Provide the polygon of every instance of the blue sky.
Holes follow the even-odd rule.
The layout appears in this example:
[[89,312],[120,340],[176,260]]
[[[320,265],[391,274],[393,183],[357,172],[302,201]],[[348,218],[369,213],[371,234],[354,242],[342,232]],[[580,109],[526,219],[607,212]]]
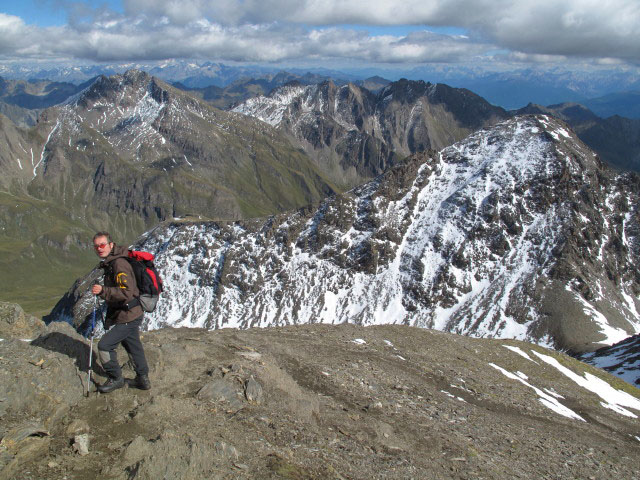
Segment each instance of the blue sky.
[[[47,0],[0,0],[0,12],[6,13],[20,17],[28,24],[33,24],[41,27],[56,26],[61,26],[67,23],[68,16],[68,8],[63,7],[64,3],[69,4],[72,2],[67,2]],[[88,7],[104,5],[117,12],[124,13],[122,7],[122,2],[118,0],[116,1],[92,2],[73,2],[87,5]]]
[[635,0],[539,0],[532,2],[513,0],[442,0],[435,2],[420,0],[260,0],[112,0],[99,3],[61,0],[0,0],[0,60],[21,60],[64,59],[81,61],[155,61],[184,58],[234,62],[275,63],[315,62],[324,66],[361,65],[413,66],[429,64],[470,65],[614,65],[637,69],[640,61],[640,2]]

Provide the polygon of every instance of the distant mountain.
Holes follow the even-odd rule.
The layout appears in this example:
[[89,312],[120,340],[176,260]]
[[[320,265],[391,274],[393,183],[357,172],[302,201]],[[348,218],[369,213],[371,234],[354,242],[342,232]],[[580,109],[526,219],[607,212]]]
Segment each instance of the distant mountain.
[[45,65],[38,63],[2,63],[0,66],[0,76],[6,79],[21,80],[32,80],[36,81],[43,80],[70,83],[78,85],[101,75],[112,75],[122,73],[129,69],[135,68],[135,64],[128,63],[124,64],[114,64],[110,65],[102,64],[80,65],[51,63],[53,64]]
[[370,91],[376,93],[387,86],[392,82],[386,79],[379,76],[374,76],[363,80],[353,82],[353,83]]
[[354,186],[381,173],[407,155],[432,148],[439,149],[452,144],[480,128],[508,117],[503,109],[492,106],[482,98],[465,89],[455,89],[445,85],[402,80],[391,83],[376,93],[352,84],[339,86],[330,81],[311,86],[291,85],[276,89],[267,96],[252,98],[232,110],[257,118],[275,127],[297,141],[299,145],[333,181],[345,187]]
[[[212,86],[225,87],[237,81],[243,81],[250,78],[260,78],[277,76],[283,69],[276,67],[266,67],[258,65],[233,66],[212,62],[199,62],[187,60],[170,60],[159,62],[132,62],[108,64],[72,65],[53,64],[49,65],[23,63],[19,64],[5,63],[0,65],[0,76],[8,79],[23,80],[27,79],[42,80],[80,84],[101,75],[109,76],[123,73],[129,70],[140,70],[149,72],[153,76],[170,83],[179,83],[188,88],[198,89]],[[319,79],[333,78],[337,79],[342,78],[348,79],[352,77],[332,70],[316,69],[311,74],[306,70],[293,69],[289,74],[300,77],[317,75]]]
[[[516,338],[575,352],[588,351],[612,344],[640,330],[637,312],[640,307],[640,179],[632,174],[618,175],[606,168],[563,122],[548,116],[523,116],[477,132],[442,151],[417,154],[372,181],[344,195],[336,195],[311,208],[251,222],[167,222],[140,238],[138,247],[158,254],[157,264],[167,279],[167,292],[155,313],[147,318],[148,329],[169,326],[246,328],[308,323],[405,324],[482,337]],[[82,323],[90,306],[89,277],[79,281],[52,313],[52,317]]]
[[10,80],[0,77],[0,112],[9,118],[19,126],[34,126],[41,110],[61,103],[71,96],[86,88],[92,81],[77,86],[71,83],[59,82],[54,82],[47,80]]
[[584,100],[580,102],[599,116],[605,118],[617,115],[623,117],[634,119],[640,119],[640,91],[631,91],[629,92],[620,92],[614,93],[600,97]]
[[46,80],[31,80],[27,81],[15,80],[8,80],[0,77],[0,99],[6,103],[29,109],[43,109],[61,103],[71,96],[86,88],[93,80],[78,86],[70,83],[62,82],[54,82]]
[[[306,155],[293,147],[287,138],[270,126],[245,116],[220,110],[194,98],[143,72],[133,70],[123,75],[98,78],[92,85],[63,104],[44,111],[35,127],[25,131],[4,120],[1,130],[4,142],[0,146],[0,165],[3,171],[0,188],[6,197],[4,209],[0,209],[0,223],[6,226],[4,232],[7,249],[0,252],[2,272],[17,272],[19,278],[4,276],[0,282],[2,296],[23,289],[28,282],[38,286],[39,277],[27,277],[26,272],[42,269],[48,278],[57,273],[45,267],[60,257],[59,246],[67,244],[85,247],[90,239],[86,233],[96,229],[109,229],[119,241],[126,243],[160,221],[176,217],[193,215],[205,218],[238,219],[285,211],[319,200],[335,189]],[[20,208],[43,213],[21,217]],[[42,254],[31,256],[27,252],[36,247]],[[37,268],[30,258],[39,262]]]
[[329,78],[309,73],[302,75],[297,75],[282,71],[274,75],[266,75],[256,78],[245,78],[237,80],[225,87],[219,87],[214,85],[200,88],[189,87],[179,82],[174,83],[175,87],[188,92],[193,95],[221,109],[228,109],[237,105],[245,101],[250,98],[267,95],[274,89],[288,84],[307,85],[316,84],[327,80]]
[[530,103],[546,105],[564,102],[581,102],[586,99],[583,95],[563,86],[547,85],[536,80],[512,79],[491,79],[468,80],[464,82],[465,87],[473,91],[484,98],[493,105],[497,105],[509,110],[518,109]]
[[[480,67],[441,65],[431,65],[416,68],[403,74],[409,79],[422,79],[445,83],[454,86],[467,88],[486,98],[489,102],[509,110],[521,108],[530,103],[545,105],[569,102],[581,102],[587,99],[622,91],[640,91],[640,76],[637,71],[613,68],[599,69],[562,68],[540,69],[533,68],[511,69],[507,71],[491,72]],[[377,73],[389,77],[388,73]]]
[[[485,67],[469,65],[431,64],[411,69],[351,68],[345,67],[341,70],[321,68],[286,68],[288,73],[300,77],[313,74],[319,78],[313,84],[330,78],[337,84],[351,82],[375,92],[384,85],[376,80],[367,85],[363,83],[373,78],[395,81],[404,78],[446,84],[460,88],[466,88],[484,97],[491,103],[509,110],[521,108],[530,103],[546,105],[568,102],[582,102],[601,116],[606,117],[614,114],[637,119],[637,113],[630,112],[627,106],[614,98],[604,100],[605,104],[613,100],[612,109],[600,110],[588,100],[623,91],[640,91],[640,77],[636,71],[614,68],[582,70],[578,68],[570,69],[555,68],[549,69],[523,68],[506,71],[488,71]],[[214,86],[224,88],[235,82],[243,82],[250,78],[259,79],[276,76],[283,68],[275,66],[247,65],[227,65],[220,63],[185,60],[171,60],[162,62],[76,65],[29,63],[4,63],[0,65],[0,76],[12,79],[45,79],[78,84],[100,75],[120,74],[131,69],[148,71],[154,76],[170,83],[179,83],[188,88],[198,89]]]
[[640,172],[640,119],[629,119],[617,116],[602,119],[582,105],[573,103],[566,103],[545,107],[531,104],[524,108],[517,111],[516,114],[529,114],[546,113],[566,121],[578,135],[582,141],[599,154],[603,160],[615,167],[625,170]]

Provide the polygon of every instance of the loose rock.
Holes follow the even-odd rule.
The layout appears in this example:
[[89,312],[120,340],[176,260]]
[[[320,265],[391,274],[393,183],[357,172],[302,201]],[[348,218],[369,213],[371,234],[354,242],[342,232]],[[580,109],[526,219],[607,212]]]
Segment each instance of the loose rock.
[[79,455],[84,456],[89,454],[89,448],[90,442],[88,434],[82,434],[74,436],[74,442],[72,446],[73,448]]
[[263,390],[261,385],[251,376],[247,381],[245,385],[245,395],[247,400],[252,403],[260,404],[262,400]]

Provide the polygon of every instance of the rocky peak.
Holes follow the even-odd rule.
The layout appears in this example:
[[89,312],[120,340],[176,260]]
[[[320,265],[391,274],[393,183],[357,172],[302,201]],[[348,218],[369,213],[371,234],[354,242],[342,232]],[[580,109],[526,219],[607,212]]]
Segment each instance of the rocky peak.
[[116,107],[127,107],[140,101],[146,94],[150,94],[157,103],[167,103],[169,96],[168,90],[172,87],[142,71],[136,70],[129,70],[123,74],[115,75],[108,77],[103,75],[99,77],[81,94],[71,99],[67,104],[72,104],[88,110],[94,106],[101,107],[111,106]]
[[427,96],[427,98],[436,86],[429,82],[425,82],[421,80],[416,81],[408,80],[404,78],[389,84],[378,92],[378,100],[382,100],[391,98],[395,101],[403,104],[416,102],[419,98]]
[[603,160],[616,168],[627,171],[640,171],[640,145],[637,140],[640,135],[640,120],[624,118],[615,116],[604,119],[599,117],[591,111],[582,105],[574,103],[564,103],[545,107],[538,105],[530,104],[514,113],[519,114],[544,114],[554,116],[568,123],[571,127],[586,144],[600,155]]
[[329,81],[306,87],[291,87],[276,89],[267,97],[256,97],[237,106],[234,111],[255,117],[281,129],[297,140],[299,144],[324,172],[340,185],[353,186],[380,174],[400,159],[410,154],[431,148],[439,149],[463,138],[474,130],[507,117],[507,113],[467,91],[418,81],[403,80],[388,85],[376,94],[353,84],[338,86]]

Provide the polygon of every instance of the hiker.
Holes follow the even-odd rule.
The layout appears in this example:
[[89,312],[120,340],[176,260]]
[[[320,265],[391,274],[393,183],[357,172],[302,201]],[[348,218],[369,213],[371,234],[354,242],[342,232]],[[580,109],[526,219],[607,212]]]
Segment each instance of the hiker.
[[[134,299],[140,294],[132,267],[128,260],[128,249],[112,242],[109,232],[97,232],[93,238],[93,244],[97,255],[102,259],[100,266],[104,271],[104,286],[95,283],[92,288],[92,293],[105,300],[108,308],[104,327],[108,330],[102,337],[98,344],[99,355],[103,368],[109,377],[105,383],[96,388],[102,393],[107,393],[122,387],[127,383],[131,387],[147,390],[151,388],[148,373],[148,367],[140,337],[139,330],[143,317],[143,311],[139,303]],[[135,379],[124,379],[117,359],[116,348],[121,343],[126,350],[136,372]]]

